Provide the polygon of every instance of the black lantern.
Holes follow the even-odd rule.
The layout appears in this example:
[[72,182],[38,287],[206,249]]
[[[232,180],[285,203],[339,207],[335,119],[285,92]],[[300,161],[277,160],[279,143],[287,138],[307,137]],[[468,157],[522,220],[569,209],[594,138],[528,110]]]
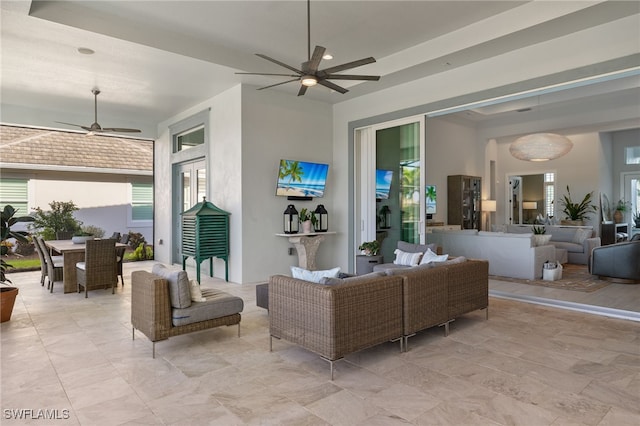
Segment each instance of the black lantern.
[[299,229],[299,219],[298,212],[294,206],[290,203],[284,212],[284,234],[294,234],[298,233]]
[[314,214],[316,221],[314,227],[316,232],[327,232],[328,228],[328,213],[322,204],[319,204],[315,210]]
[[387,205],[385,205],[381,208],[379,216],[380,220],[380,228],[383,229],[390,229],[391,227],[391,211]]

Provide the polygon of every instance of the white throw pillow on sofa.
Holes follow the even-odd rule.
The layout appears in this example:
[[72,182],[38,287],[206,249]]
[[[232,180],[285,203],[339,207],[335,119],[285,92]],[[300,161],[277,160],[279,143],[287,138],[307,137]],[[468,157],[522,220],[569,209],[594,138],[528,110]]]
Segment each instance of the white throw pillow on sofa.
[[405,252],[397,248],[394,252],[396,256],[393,263],[397,265],[412,266],[416,266],[418,265],[423,254],[422,252],[410,253]]
[[438,255],[431,250],[432,249],[427,249],[427,250],[424,254],[420,262],[420,265],[426,264],[428,263],[443,262],[448,260],[448,254]]
[[207,299],[203,297],[200,285],[197,280],[192,280],[190,281],[191,285],[190,288],[191,294],[191,298],[192,302],[205,302]]
[[337,277],[340,272],[340,267],[333,268],[328,270],[322,270],[310,271],[299,267],[291,266],[292,277],[298,279],[318,283],[325,277]]

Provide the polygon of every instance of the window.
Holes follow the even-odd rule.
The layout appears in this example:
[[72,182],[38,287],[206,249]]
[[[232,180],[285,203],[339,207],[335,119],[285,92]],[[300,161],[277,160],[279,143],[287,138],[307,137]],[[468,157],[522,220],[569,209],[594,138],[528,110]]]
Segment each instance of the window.
[[554,173],[544,173],[544,204],[545,202],[544,210],[546,216],[554,216],[554,209],[555,187],[555,178]]
[[205,129],[203,125],[194,129],[188,130],[175,136],[174,143],[174,153],[182,151],[201,145],[205,144]]
[[4,206],[10,204],[16,209],[18,216],[26,215],[29,213],[28,200],[28,179],[1,178],[0,181],[0,209],[4,209]]
[[131,200],[132,210],[132,221],[149,221],[153,220],[153,185],[149,183],[131,183],[132,196]]
[[634,164],[640,164],[640,146],[635,146],[631,147],[626,147],[625,150],[625,162],[627,165]]

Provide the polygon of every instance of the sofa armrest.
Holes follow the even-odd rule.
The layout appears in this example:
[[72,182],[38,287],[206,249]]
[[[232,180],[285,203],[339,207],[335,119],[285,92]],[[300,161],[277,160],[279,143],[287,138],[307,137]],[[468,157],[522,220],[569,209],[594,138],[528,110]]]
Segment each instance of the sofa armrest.
[[269,277],[269,310],[270,334],[299,345],[330,360],[336,360],[350,353],[393,339],[400,338],[403,334],[402,277],[396,276],[377,277],[365,282],[356,282],[333,285],[323,285],[300,280],[280,275]]
[[485,260],[474,260],[470,259],[465,262],[453,265],[447,266],[448,294],[448,319],[454,319],[463,314],[488,307],[488,290],[489,262]]
[[591,256],[592,250],[597,247],[601,247],[601,238],[599,237],[594,237],[592,238],[588,238],[584,240],[583,245],[583,251],[587,256],[587,257]]
[[132,326],[146,335],[149,340],[153,342],[168,338],[168,332],[171,328],[171,309],[169,295],[168,282],[154,274],[144,271],[133,271],[131,281],[131,318]]

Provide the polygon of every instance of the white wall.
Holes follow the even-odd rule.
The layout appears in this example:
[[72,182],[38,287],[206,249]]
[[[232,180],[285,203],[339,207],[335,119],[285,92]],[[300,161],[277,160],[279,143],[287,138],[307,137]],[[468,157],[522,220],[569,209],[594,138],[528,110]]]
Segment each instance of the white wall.
[[477,143],[475,126],[469,122],[457,122],[443,117],[426,119],[426,184],[437,186],[437,212],[433,219],[447,223],[447,207],[448,203],[447,190],[447,175],[466,175],[482,177],[484,171],[477,161],[478,157],[482,158],[484,149]]
[[[339,230],[332,223],[332,206],[333,176],[331,136],[332,120],[330,105],[273,91],[257,91],[251,86],[237,86],[161,124],[158,129],[159,137],[156,141],[156,202],[171,206],[171,152],[168,126],[207,108],[211,109],[210,121],[209,172],[210,180],[208,200],[230,213],[230,237],[229,280],[238,283],[266,281],[270,275],[289,272],[289,266],[297,264],[297,255],[288,255],[289,241],[274,234],[283,232],[283,213],[288,203],[294,203],[299,210],[303,207],[314,209],[320,203],[324,203],[330,215],[330,230]],[[275,196],[279,160],[284,159],[330,163],[327,191],[324,198],[309,202],[290,202],[284,197]],[[156,213],[156,240],[163,238],[165,243],[156,250],[156,261],[169,262],[171,258],[171,210],[167,208]],[[318,267],[333,266],[331,251],[332,238],[328,237],[321,247],[318,256]],[[215,277],[224,278],[224,262],[216,260],[214,267]],[[208,262],[202,262],[202,270],[207,271]]]
[[[584,134],[567,135],[574,145],[572,150],[562,157],[541,163],[518,160],[509,154],[509,145],[516,138],[503,138],[498,140],[497,147],[498,151],[497,172],[498,183],[496,184],[497,198],[496,224],[506,223],[505,200],[506,187],[508,184],[506,180],[506,175],[531,174],[550,172],[554,172],[556,177],[556,191],[555,216],[563,219],[560,206],[558,201],[565,193],[568,184],[573,202],[580,201],[588,193],[593,191],[594,203],[598,206],[599,188],[603,179],[601,175],[602,144],[598,133],[588,133]],[[599,229],[599,214],[592,214],[590,220],[584,224],[593,226],[595,231]]]

